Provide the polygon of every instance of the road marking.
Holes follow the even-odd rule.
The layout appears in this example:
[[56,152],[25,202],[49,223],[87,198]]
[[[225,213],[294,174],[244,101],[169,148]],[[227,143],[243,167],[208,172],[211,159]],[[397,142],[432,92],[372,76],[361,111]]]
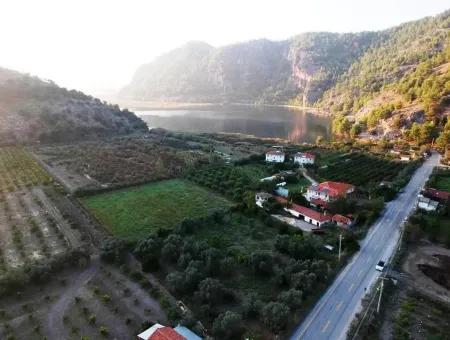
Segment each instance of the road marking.
[[357,277],[360,277],[363,272],[363,269],[362,269],[358,272]]
[[352,283],[348,290],[350,292],[351,292],[354,286],[354,283]]
[[339,310],[342,306],[343,305],[343,301],[341,301],[336,307],[336,311],[340,311]]
[[322,329],[321,332],[324,333],[327,329],[329,327],[330,321],[331,320],[328,320],[325,325]]
[[369,256],[366,261],[366,263],[368,263],[373,259]]

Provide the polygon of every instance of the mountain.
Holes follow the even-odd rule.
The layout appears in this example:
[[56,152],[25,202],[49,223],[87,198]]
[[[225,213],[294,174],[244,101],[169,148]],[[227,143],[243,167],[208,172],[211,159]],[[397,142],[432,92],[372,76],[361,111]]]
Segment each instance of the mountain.
[[[450,109],[450,10],[436,16],[406,23],[383,31],[340,34],[321,32],[305,33],[283,41],[257,40],[216,48],[201,42],[193,42],[170,52],[139,68],[136,72],[130,84],[121,91],[120,96],[124,99],[155,101],[171,101],[192,102],[290,104],[316,107],[322,111],[336,115],[334,130],[336,134],[355,136],[364,132],[380,138],[404,136],[409,139],[432,140],[445,126]],[[427,131],[422,133],[413,124],[425,124]],[[419,139],[418,134],[427,137]]]
[[159,57],[151,63],[141,66],[136,72],[130,84],[121,91],[120,97],[136,100],[203,102],[230,102],[253,103],[286,103],[293,100],[310,103],[315,102],[326,89],[333,85],[339,75],[345,72],[354,60],[360,56],[378,37],[378,33],[364,32],[355,34],[317,33],[306,33],[284,41],[257,40],[216,48],[201,42],[192,42]]
[[74,90],[69,90],[59,87],[51,81],[44,80],[0,67],[0,144],[30,143],[39,142],[62,142],[147,131],[146,124],[132,113],[126,110],[122,110],[117,106],[110,105],[97,99]]
[[216,48],[201,42],[193,42],[169,52],[142,66],[137,70],[131,82],[119,93],[122,98],[137,100],[198,102],[228,102],[315,105],[323,109],[335,112],[349,113],[357,111],[382,88],[388,84],[398,81],[411,72],[422,62],[432,58],[444,50],[449,32],[449,10],[435,17],[429,17],[382,31],[340,34],[321,32],[300,34],[291,39],[282,41],[257,40]]

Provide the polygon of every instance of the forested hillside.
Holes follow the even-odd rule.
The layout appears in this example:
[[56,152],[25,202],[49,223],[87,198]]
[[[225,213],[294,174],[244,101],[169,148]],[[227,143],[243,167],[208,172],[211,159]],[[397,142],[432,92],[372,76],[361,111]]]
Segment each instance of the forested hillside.
[[147,128],[144,122],[129,111],[120,110],[118,106],[111,105],[77,91],[62,88],[50,81],[46,81],[0,67],[0,144],[7,144],[41,142],[53,142],[68,141],[145,131]]
[[[399,137],[420,144],[430,142],[435,138],[442,149],[450,143],[450,127],[447,122],[449,113],[450,95],[450,11],[433,18],[428,18],[400,26],[392,30],[390,39],[369,50],[361,59],[354,63],[333,88],[325,92],[322,100],[316,104],[320,107],[327,107],[337,115],[334,122],[334,130],[336,134],[354,136],[367,130],[372,136]],[[345,115],[352,115],[349,120]]]
[[434,18],[427,18],[417,21],[404,24],[384,32],[384,39],[378,39],[362,57],[353,63],[332,88],[324,93],[319,105],[328,106],[334,112],[348,113],[357,111],[387,85],[397,82],[415,70],[420,63],[429,61],[444,50],[449,33],[450,24],[449,11]]

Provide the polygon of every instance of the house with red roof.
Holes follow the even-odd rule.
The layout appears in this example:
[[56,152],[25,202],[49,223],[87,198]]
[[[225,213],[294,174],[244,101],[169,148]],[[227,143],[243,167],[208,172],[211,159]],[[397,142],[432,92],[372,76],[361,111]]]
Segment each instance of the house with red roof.
[[437,201],[444,204],[450,201],[450,192],[441,190],[439,190],[432,188],[427,188],[422,191],[422,195],[427,198]]
[[288,205],[288,201],[285,198],[277,196],[276,199],[281,204],[285,205],[284,210],[288,212],[292,215],[298,218],[305,220],[306,222],[314,225],[320,227],[324,224],[333,220],[331,215],[324,214],[315,210],[293,203]]
[[352,226],[354,221],[353,220],[351,217],[342,215],[340,214],[334,214],[332,218],[332,222],[336,223],[337,226],[341,227],[348,228]]
[[283,163],[285,160],[285,153],[279,150],[268,150],[270,151],[266,152],[266,159],[265,157],[266,162],[277,163]]
[[201,338],[191,331],[185,327],[177,326],[174,330],[172,327],[164,326],[157,323],[152,326],[137,336],[137,340],[201,340]]
[[294,156],[294,163],[301,165],[310,164],[314,164],[316,155],[308,152],[297,152]]
[[328,181],[323,183],[315,184],[311,185],[307,190],[306,196],[307,200],[311,202],[314,201],[314,204],[322,202],[331,202],[339,198],[346,198],[355,191],[355,186],[347,183],[339,182]]

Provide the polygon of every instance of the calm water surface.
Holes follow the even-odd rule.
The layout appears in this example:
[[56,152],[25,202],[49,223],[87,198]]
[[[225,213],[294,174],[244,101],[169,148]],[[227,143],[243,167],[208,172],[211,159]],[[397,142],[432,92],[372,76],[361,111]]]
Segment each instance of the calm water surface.
[[305,111],[274,107],[232,106],[221,106],[207,109],[198,108],[185,110],[132,110],[137,114],[147,123],[150,128],[159,127],[176,131],[214,133],[219,132],[248,134],[260,137],[272,137],[283,138],[295,142],[314,142],[319,135],[328,140],[331,132],[331,118],[318,116]]

